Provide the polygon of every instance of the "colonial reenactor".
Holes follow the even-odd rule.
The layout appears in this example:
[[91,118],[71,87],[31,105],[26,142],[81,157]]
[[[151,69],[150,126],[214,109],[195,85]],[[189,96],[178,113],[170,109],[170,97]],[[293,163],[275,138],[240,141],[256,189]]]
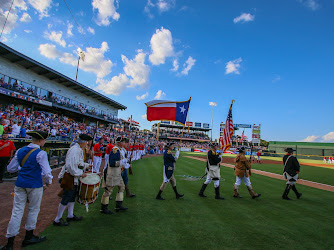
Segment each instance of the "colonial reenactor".
[[164,191],[170,181],[176,196],[176,199],[180,199],[179,198],[184,196],[184,194],[179,194],[176,187],[176,180],[173,174],[174,173],[176,160],[178,159],[180,152],[178,149],[174,157],[172,153],[172,151],[174,143],[168,143],[163,157],[164,161],[163,174],[163,181],[157,196],[156,195],[156,199],[161,200],[165,200],[165,198],[161,197],[162,192]]
[[94,150],[93,162],[94,166],[94,172],[98,173],[99,172],[102,161],[103,149],[103,143],[104,139],[100,137],[98,143],[95,144],[93,148]]
[[211,182],[212,181],[214,182],[215,194],[215,199],[218,199],[223,200],[224,198],[220,196],[219,183],[220,185],[220,166],[219,164],[222,160],[222,155],[219,153],[217,153],[217,146],[216,142],[211,144],[212,149],[208,151],[207,157],[207,161],[206,172],[207,176],[206,180],[203,184],[199,194],[200,197],[207,197],[204,193],[204,192],[206,188]]
[[127,207],[122,206],[123,198],[123,194],[125,187],[121,174],[122,174],[122,168],[129,168],[128,160],[121,154],[121,150],[124,146],[124,142],[128,142],[128,140],[124,138],[118,137],[116,140],[116,144],[112,150],[109,155],[109,164],[104,173],[104,177],[102,181],[102,186],[105,190],[102,196],[101,203],[101,208],[100,212],[106,214],[112,214],[112,211],[108,209],[109,198],[113,191],[114,187],[119,187],[118,192],[116,196],[116,212],[123,211],[127,210]]
[[[86,178],[87,174],[83,172],[92,166],[84,162],[84,157],[83,150],[87,145],[88,141],[92,140],[92,138],[85,134],[80,134],[79,138],[73,146],[67,152],[65,160],[65,164],[60,172],[58,177],[61,181],[62,195],[62,199],[59,205],[57,215],[52,225],[59,226],[68,226],[70,221],[79,221],[83,219],[83,217],[74,215],[74,208],[78,187],[80,177]],[[66,223],[62,218],[64,212],[67,206],[68,212]]]
[[285,151],[287,154],[283,156],[283,165],[284,163],[283,178],[287,180],[286,187],[286,188],[282,196],[282,199],[288,200],[292,200],[287,196],[291,188],[295,193],[298,200],[302,195],[302,193],[299,193],[296,188],[296,182],[298,178],[298,175],[300,171],[300,167],[299,163],[297,159],[293,154],[294,149],[290,148],[286,148]]
[[6,238],[8,238],[8,244],[2,249],[13,249],[14,239],[16,235],[18,235],[22,218],[27,201],[29,201],[28,206],[28,213],[25,227],[26,231],[26,235],[22,244],[23,247],[29,245],[42,242],[46,240],[46,237],[39,237],[34,235],[33,231],[36,227],[37,218],[39,213],[43,194],[43,182],[42,177],[44,177],[46,186],[44,188],[52,183],[52,176],[46,152],[39,148],[43,147],[49,134],[47,132],[39,131],[32,131],[26,133],[32,137],[32,141],[29,145],[18,150],[10,163],[7,167],[7,171],[10,173],[18,172],[18,176],[15,184],[14,193],[14,198],[12,214],[7,230]]
[[[122,178],[125,186],[126,196],[132,198],[136,196],[136,195],[130,192],[129,188],[129,184],[128,169],[132,168],[131,167],[130,163],[129,165],[129,160],[126,161],[128,161],[124,168],[122,172]],[[128,139],[122,139],[124,140],[121,150],[120,148],[121,157],[125,158],[123,159],[128,159],[127,156],[127,149],[129,145],[128,144]]]
[[242,198],[239,194],[238,190],[241,183],[243,181],[247,188],[249,192],[249,193],[253,199],[260,197],[261,195],[254,192],[252,187],[251,184],[249,176],[251,176],[251,165],[250,160],[246,159],[245,153],[246,149],[242,146],[239,150],[239,154],[236,157],[234,161],[235,161],[235,169],[236,181],[234,185],[234,193],[233,197],[238,198]]

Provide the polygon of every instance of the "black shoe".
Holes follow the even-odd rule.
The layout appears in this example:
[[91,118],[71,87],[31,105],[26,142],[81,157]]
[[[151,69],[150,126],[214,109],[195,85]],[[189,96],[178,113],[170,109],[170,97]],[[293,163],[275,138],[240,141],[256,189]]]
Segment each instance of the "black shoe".
[[0,248],[0,250],[13,250],[13,248],[15,236],[13,237],[8,238],[8,241],[6,245]]
[[156,199],[159,200],[164,200],[166,199],[160,196],[156,196]]
[[116,207],[115,208],[116,212],[123,211],[129,210],[127,209],[129,208],[122,206],[122,201],[117,201],[116,203]]
[[292,200],[287,196],[282,196],[282,199],[287,200]]
[[23,247],[34,244],[40,243],[46,240],[46,237],[41,237],[33,235],[33,230],[29,230],[31,231],[26,231],[26,235],[25,238],[22,243],[22,247]]
[[224,200],[225,198],[224,197],[216,196],[215,195],[215,199]]
[[176,199],[178,199],[184,196],[184,194],[181,194],[177,193],[176,195]]
[[105,205],[101,204],[101,207],[100,212],[104,214],[113,214],[113,212],[112,211],[108,209],[108,205]]
[[257,194],[257,196],[253,196],[252,199],[255,199],[260,197],[261,195],[262,194]]
[[295,194],[297,195],[297,199],[301,199],[300,198],[302,195],[302,193],[297,193],[299,194]]
[[201,197],[207,197],[205,194],[200,192],[200,193],[197,194]]
[[53,225],[56,226],[69,226],[69,223],[64,221],[62,218],[61,218],[58,223],[54,221],[53,220]]
[[243,197],[239,195],[240,196],[233,195],[234,198],[243,198]]
[[67,217],[67,222],[74,221],[80,221],[84,218],[81,216],[77,216],[75,215],[71,218]]

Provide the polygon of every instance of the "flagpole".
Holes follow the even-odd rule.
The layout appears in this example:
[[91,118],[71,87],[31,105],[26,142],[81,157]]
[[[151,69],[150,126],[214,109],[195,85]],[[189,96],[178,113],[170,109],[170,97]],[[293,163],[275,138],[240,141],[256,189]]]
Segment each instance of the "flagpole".
[[80,55],[78,58],[78,61],[77,68],[75,81],[77,81],[78,72],[80,59]]

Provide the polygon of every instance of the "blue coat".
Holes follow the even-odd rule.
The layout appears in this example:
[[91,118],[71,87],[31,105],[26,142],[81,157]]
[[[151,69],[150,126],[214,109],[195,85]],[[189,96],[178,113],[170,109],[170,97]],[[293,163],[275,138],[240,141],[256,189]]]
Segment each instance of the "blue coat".
[[172,177],[174,169],[174,164],[176,161],[173,155],[172,156],[172,152],[166,149],[164,152],[164,164],[165,174],[168,179],[170,179]]

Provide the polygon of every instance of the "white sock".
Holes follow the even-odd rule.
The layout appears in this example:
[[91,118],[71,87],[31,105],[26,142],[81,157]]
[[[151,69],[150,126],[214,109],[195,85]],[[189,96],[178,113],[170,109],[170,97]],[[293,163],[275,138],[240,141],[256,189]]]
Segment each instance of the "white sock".
[[54,221],[57,223],[59,223],[60,218],[61,219],[66,208],[66,206],[65,206],[60,203],[59,206],[57,216]]
[[75,202],[69,202],[68,205],[68,214],[67,218],[73,218],[74,216],[73,212],[74,210],[74,206]]

